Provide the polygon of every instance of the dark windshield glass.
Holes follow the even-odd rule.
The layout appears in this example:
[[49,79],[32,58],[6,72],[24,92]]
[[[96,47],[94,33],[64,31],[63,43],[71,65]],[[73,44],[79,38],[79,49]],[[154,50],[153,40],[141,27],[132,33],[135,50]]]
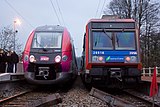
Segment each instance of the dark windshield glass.
[[93,49],[113,49],[112,40],[112,33],[110,32],[93,32]]
[[117,50],[134,50],[135,48],[135,38],[134,34],[135,36],[134,32],[116,32],[115,35],[115,40],[116,41],[115,44],[116,42],[115,47]]
[[53,32],[39,32],[35,33],[32,43],[32,48],[61,48],[62,34],[63,33]]
[[123,50],[135,50],[135,33],[133,32],[107,32],[103,30],[104,31],[93,31],[93,49],[108,49]]

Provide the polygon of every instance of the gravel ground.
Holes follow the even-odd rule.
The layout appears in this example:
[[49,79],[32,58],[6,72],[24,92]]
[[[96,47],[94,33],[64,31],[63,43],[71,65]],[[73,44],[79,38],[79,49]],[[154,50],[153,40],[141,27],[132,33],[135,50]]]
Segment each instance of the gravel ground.
[[81,81],[80,77],[77,77],[77,79],[73,85],[73,86],[68,92],[62,93],[61,92],[62,99],[62,103],[59,104],[54,107],[58,107],[56,106],[60,107],[108,107],[105,102],[102,101],[96,98],[89,95],[89,91],[86,89]]

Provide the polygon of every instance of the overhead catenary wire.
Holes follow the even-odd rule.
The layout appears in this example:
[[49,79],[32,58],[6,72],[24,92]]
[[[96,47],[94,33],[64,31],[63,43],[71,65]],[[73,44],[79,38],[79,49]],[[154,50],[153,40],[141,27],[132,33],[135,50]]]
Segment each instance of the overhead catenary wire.
[[19,12],[6,0],[5,1],[9,7],[15,11],[23,20],[27,22],[27,23],[30,27],[34,28],[34,26],[30,23],[29,22],[24,16],[19,13],[21,12]]
[[52,7],[55,13],[59,23],[61,26],[61,22],[56,10],[56,9],[53,4],[52,0],[50,0],[51,4]]
[[104,0],[101,10],[99,18],[101,16],[104,9],[104,7],[106,3],[107,0]]
[[101,0],[99,0],[96,12],[95,17],[97,17],[98,12],[100,5]]
[[56,0],[56,3],[61,17],[62,21],[65,27],[65,22],[60,8],[58,1]]

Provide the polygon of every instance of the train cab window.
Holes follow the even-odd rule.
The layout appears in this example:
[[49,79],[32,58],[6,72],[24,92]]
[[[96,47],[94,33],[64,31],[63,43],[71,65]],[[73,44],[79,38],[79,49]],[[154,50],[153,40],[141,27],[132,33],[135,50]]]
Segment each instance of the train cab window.
[[93,34],[93,49],[113,49],[112,40],[112,36],[111,32],[92,32]]
[[115,32],[115,46],[116,50],[135,50],[135,33],[133,32]]
[[62,33],[54,32],[36,32],[34,36],[34,38],[32,44],[32,48],[61,48],[62,37]]

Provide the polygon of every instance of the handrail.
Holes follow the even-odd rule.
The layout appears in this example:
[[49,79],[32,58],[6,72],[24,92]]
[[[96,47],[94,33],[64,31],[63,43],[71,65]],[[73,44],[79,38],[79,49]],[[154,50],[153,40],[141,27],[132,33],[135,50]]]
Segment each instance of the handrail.
[[[142,71],[142,75],[145,76],[152,76],[154,69],[154,67],[150,67],[146,68],[143,68]],[[160,76],[160,67],[156,67],[156,72],[157,76]]]

